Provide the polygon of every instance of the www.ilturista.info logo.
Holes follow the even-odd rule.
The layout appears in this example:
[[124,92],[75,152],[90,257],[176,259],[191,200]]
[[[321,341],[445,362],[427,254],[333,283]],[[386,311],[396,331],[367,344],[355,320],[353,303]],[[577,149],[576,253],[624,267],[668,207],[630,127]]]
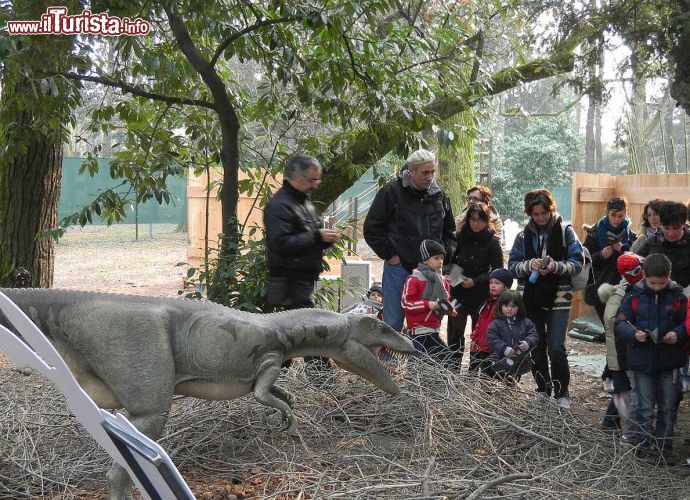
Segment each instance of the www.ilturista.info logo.
[[59,6],[48,8],[46,13],[42,15],[40,21],[7,21],[7,30],[10,35],[52,35],[98,34],[108,36],[133,35],[145,35],[149,33],[151,28],[150,22],[139,18],[133,19],[110,16],[106,13],[93,14],[90,10],[84,10],[81,14],[67,15],[68,8]]

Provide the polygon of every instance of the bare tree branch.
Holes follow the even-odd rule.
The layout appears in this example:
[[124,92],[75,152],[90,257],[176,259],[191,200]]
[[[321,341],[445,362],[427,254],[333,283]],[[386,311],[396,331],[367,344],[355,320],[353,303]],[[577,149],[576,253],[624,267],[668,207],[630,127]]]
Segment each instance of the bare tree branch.
[[214,66],[221,55],[230,45],[243,36],[258,30],[264,27],[282,23],[295,21],[295,18],[287,17],[282,17],[282,18],[258,20],[255,24],[246,27],[234,33],[227,38],[219,45],[210,61],[210,65]]
[[215,106],[213,103],[203,100],[181,97],[171,96],[155,93],[125,82],[102,76],[83,75],[71,72],[65,72],[55,74],[72,80],[92,82],[119,89],[126,93],[141,97],[164,102],[171,104],[190,105],[202,107],[215,110]]

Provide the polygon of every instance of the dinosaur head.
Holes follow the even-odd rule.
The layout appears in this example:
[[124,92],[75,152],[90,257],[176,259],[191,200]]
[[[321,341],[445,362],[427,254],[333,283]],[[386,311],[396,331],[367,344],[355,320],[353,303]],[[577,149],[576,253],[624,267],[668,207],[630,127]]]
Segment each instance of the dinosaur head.
[[366,379],[381,389],[391,394],[397,394],[400,390],[391,375],[394,371],[393,364],[384,360],[387,359],[391,360],[396,357],[408,357],[414,353],[414,348],[411,341],[378,319],[365,316],[347,316],[350,324],[350,334],[341,349],[333,358],[337,365],[349,371]]

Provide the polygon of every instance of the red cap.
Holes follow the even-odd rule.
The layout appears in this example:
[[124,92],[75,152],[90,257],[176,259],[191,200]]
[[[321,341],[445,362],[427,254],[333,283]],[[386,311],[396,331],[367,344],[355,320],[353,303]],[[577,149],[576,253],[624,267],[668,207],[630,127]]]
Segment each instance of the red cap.
[[617,261],[617,269],[620,275],[630,284],[634,284],[644,278],[644,274],[642,266],[642,258],[631,252],[626,252],[620,256]]

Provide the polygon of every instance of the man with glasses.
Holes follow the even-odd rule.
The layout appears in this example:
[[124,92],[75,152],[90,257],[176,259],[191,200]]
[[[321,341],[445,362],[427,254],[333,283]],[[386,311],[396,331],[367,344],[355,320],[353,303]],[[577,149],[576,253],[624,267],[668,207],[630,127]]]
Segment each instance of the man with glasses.
[[404,284],[421,259],[419,249],[421,242],[426,239],[435,240],[443,245],[447,260],[453,255],[456,245],[454,232],[455,226],[450,200],[437,184],[434,178],[436,167],[435,157],[432,152],[422,149],[411,154],[394,179],[378,191],[364,221],[364,237],[366,242],[379,257],[384,260],[383,285],[384,322],[401,332],[404,318],[401,302]]
[[[322,228],[322,221],[310,200],[310,195],[317,190],[321,183],[322,167],[316,158],[298,154],[289,160],[285,169],[283,185],[269,201],[264,212],[264,223],[266,231],[268,270],[268,305],[286,309],[309,308],[314,307],[312,296],[315,281],[319,278],[322,268],[322,259],[324,250],[331,246],[340,236],[339,231]],[[319,368],[325,369],[329,366],[327,358],[315,358],[309,357],[304,360]]]

